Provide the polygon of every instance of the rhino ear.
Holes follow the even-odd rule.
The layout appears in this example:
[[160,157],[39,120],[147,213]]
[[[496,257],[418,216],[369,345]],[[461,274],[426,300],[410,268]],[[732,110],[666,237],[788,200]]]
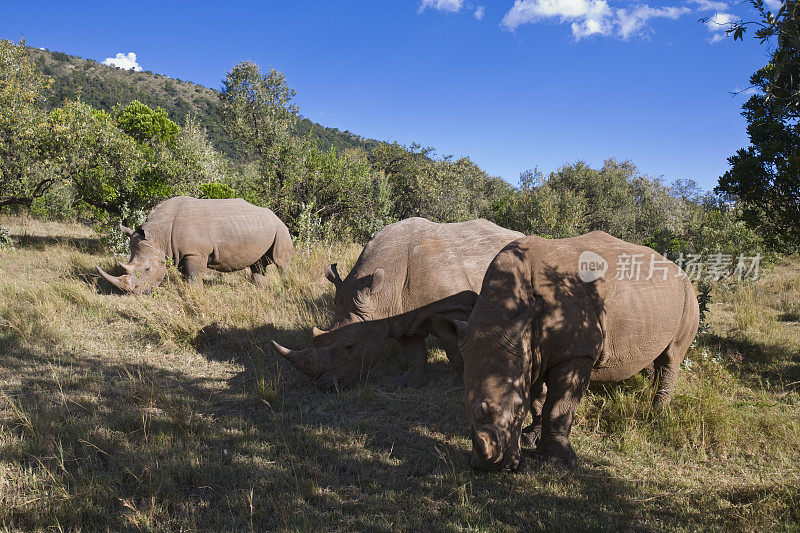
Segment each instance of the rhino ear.
[[434,315],[431,319],[434,332],[436,336],[443,340],[456,342],[465,336],[467,329],[467,322],[460,320],[450,318],[443,315]]
[[151,232],[146,229],[142,226],[137,226],[136,231],[144,240],[149,240],[147,239],[151,237]]
[[335,263],[326,267],[325,272],[325,277],[332,283],[337,287],[343,283],[343,282],[337,270],[337,264]]
[[372,277],[372,281],[369,287],[371,293],[375,293],[379,291],[383,284],[385,277],[385,271],[381,268],[377,268]]
[[125,235],[129,237],[133,235],[135,232],[134,230],[129,228],[125,226],[120,222],[119,224],[119,228],[121,232]]

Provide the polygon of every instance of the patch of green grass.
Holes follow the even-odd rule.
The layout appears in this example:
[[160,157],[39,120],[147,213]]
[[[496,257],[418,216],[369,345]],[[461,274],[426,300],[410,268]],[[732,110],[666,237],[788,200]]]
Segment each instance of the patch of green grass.
[[573,472],[534,463],[517,475],[476,473],[467,465],[470,448],[461,389],[454,386],[443,352],[432,350],[432,381],[422,389],[396,391],[389,385],[405,365],[394,346],[379,361],[366,384],[339,394],[323,394],[270,350],[270,338],[294,347],[308,345],[311,325],[328,326],[333,290],[322,274],[325,264],[338,261],[344,274],[360,252],[359,245],[310,246],[299,252],[286,279],[271,273],[267,287],[256,290],[243,273],[210,276],[201,290],[187,285],[174,271],[152,296],[114,295],[91,273],[95,264],[112,267],[91,230],[78,225],[4,219],[18,246],[0,254],[0,527],[16,530],[57,528],[91,530],[532,530],[792,530],[800,523],[800,394],[800,331],[793,322],[779,319],[785,297],[795,301],[800,293],[800,260],[788,260],[748,287],[715,287],[709,314],[710,332],[698,339],[680,376],[674,400],[665,414],[650,413],[652,388],[642,375],[613,387],[592,387],[578,410],[572,441],[582,463]]

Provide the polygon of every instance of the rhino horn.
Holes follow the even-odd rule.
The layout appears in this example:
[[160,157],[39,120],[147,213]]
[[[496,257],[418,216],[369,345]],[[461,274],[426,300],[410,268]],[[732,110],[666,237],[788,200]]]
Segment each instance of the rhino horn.
[[97,269],[100,274],[104,278],[110,283],[121,290],[127,290],[120,277],[116,277],[111,275],[107,273],[98,266]]
[[124,234],[130,237],[134,234],[134,230],[131,229],[125,226],[120,222],[119,224],[119,228],[123,234]]
[[322,330],[316,327],[312,327],[312,335],[313,337],[317,337],[328,333],[328,331]]
[[121,266],[125,271],[129,273],[133,271],[135,269],[134,268],[131,264],[127,264],[122,262],[118,262],[119,266]]
[[343,282],[338,272],[336,263],[326,266],[325,274],[326,278],[337,287]]
[[293,365],[296,369],[310,377],[315,378],[317,374],[315,361],[313,351],[311,348],[304,350],[292,350],[282,346],[273,340],[272,344],[277,351]]

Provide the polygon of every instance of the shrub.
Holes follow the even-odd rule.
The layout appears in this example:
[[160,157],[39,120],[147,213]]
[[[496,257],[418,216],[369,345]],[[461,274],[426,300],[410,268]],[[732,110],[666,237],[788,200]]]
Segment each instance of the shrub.
[[0,251],[7,250],[14,250],[14,242],[11,236],[9,228],[2,227],[0,230]]
[[215,199],[225,199],[236,198],[236,193],[231,187],[222,183],[210,182],[212,183],[203,183],[199,185],[200,193],[200,198]]

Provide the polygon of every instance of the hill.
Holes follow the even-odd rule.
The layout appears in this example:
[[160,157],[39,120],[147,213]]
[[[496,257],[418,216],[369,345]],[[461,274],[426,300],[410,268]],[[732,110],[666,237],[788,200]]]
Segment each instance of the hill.
[[[59,107],[65,100],[79,98],[97,109],[110,110],[117,104],[125,105],[136,99],[152,107],[163,107],[171,119],[181,126],[191,113],[206,130],[208,137],[218,151],[233,159],[234,152],[223,132],[217,111],[218,91],[192,82],[173,78],[148,71],[137,72],[101,64],[91,59],[85,59],[64,53],[30,47],[29,51],[39,69],[55,80],[47,104],[49,108]],[[378,141],[363,138],[350,132],[324,126],[303,117],[294,128],[297,136],[311,136],[323,150],[327,150],[331,146],[340,151],[349,148],[360,148],[368,150],[377,145]]]

